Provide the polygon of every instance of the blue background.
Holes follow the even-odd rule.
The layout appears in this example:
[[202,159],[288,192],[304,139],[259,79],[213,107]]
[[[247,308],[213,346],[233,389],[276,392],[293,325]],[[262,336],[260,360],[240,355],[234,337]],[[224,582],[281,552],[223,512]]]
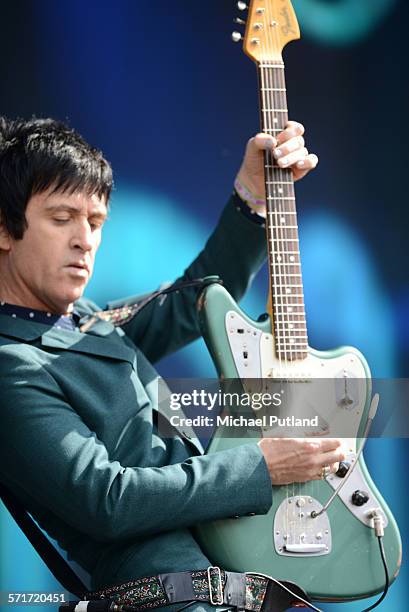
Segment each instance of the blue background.
[[[103,306],[108,299],[155,289],[160,282],[175,278],[201,248],[230,192],[246,140],[258,130],[256,79],[254,66],[229,39],[236,5],[231,0],[199,2],[152,0],[82,1],[18,0],[3,6],[0,25],[1,113],[10,116],[50,116],[66,120],[103,151],[114,167],[116,186],[95,273],[87,294]],[[297,186],[301,247],[310,345],[321,350],[348,343],[362,349],[377,377],[407,377],[409,366],[409,302],[407,241],[408,103],[408,5],[404,0],[294,0],[304,38],[288,46],[285,52],[290,117],[304,123],[308,148],[320,156],[319,169]],[[58,585],[0,506],[0,591],[60,591]],[[408,445],[406,440],[370,440],[365,453],[372,475],[399,522],[405,549],[409,527],[405,509]],[[212,376],[215,372],[201,340],[159,364],[160,373],[169,376]],[[409,595],[409,576],[406,563],[381,610],[397,610]],[[254,317],[265,309],[266,279],[262,271],[245,300],[245,309]],[[359,610],[366,606],[357,604],[320,606],[327,610]]]

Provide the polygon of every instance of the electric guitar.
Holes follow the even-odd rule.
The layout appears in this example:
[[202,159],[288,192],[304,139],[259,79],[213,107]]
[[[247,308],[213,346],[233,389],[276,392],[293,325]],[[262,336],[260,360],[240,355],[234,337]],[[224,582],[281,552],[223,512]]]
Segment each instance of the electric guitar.
[[[261,389],[267,380],[290,389],[291,413],[300,418],[306,414],[320,413],[320,422],[311,434],[345,438],[347,458],[335,475],[305,483],[273,487],[273,504],[267,515],[224,520],[198,525],[196,532],[197,540],[213,563],[231,571],[263,572],[279,579],[292,581],[304,589],[313,600],[345,601],[367,597],[381,592],[385,585],[385,575],[374,530],[374,515],[383,523],[385,550],[390,583],[397,576],[401,559],[401,540],[396,522],[370,477],[361,454],[357,452],[367,432],[367,424],[373,417],[370,369],[363,355],[352,347],[343,347],[330,351],[317,351],[308,346],[293,178],[292,170],[279,168],[271,152],[265,151],[264,158],[267,211],[266,225],[269,281],[268,316],[256,322],[245,314],[222,286],[213,283],[204,290],[199,300],[199,313],[203,334],[221,380],[236,379],[251,393]],[[244,39],[244,51],[257,65],[260,103],[261,131],[275,136],[285,128],[288,118],[282,50],[287,43],[301,37],[296,17],[289,0],[251,0]],[[214,433],[207,452],[212,453],[243,444],[243,440],[230,434],[220,426]],[[257,443],[261,436],[274,437],[281,434],[267,420],[256,437],[249,437],[244,442]],[[338,432],[348,422],[348,433],[343,435]],[[329,407],[327,413],[319,412],[322,405]],[[335,492],[334,499],[326,504]]]

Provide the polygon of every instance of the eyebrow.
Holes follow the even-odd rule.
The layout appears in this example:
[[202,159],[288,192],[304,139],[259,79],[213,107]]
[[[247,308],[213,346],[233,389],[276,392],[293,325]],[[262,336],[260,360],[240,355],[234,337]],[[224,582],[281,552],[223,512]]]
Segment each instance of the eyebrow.
[[[46,205],[44,209],[48,212],[67,212],[79,214],[82,210],[72,205],[65,204],[54,204],[50,205]],[[108,215],[105,211],[98,210],[92,213],[91,213],[90,217],[98,218],[104,220],[106,219]]]

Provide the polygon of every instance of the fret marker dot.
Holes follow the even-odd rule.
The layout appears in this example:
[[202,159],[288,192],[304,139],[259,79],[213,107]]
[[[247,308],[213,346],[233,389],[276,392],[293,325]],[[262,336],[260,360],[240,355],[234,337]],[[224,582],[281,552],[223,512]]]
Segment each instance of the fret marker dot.
[[283,189],[280,187],[279,186],[278,191],[279,193],[283,193]]
[[287,310],[288,313],[290,313],[294,310],[293,309],[292,307],[288,307]]
[[292,254],[290,257],[290,261],[293,261],[291,262],[295,261],[295,258]]
[[49,312],[47,312],[47,317],[51,317],[51,313]]
[[5,304],[5,302],[3,301],[1,301],[1,306],[4,306]]
[[32,312],[30,312],[29,315],[30,318],[33,318],[34,317],[34,313]]
[[289,329],[293,329],[294,327],[295,326],[291,323],[288,325]]
[[278,118],[274,117],[273,120],[273,121],[276,125],[278,122]]
[[16,318],[16,314],[14,313],[10,316],[12,316],[12,318]]
[[294,344],[295,343],[295,339],[293,338],[290,339],[290,344]]
[[279,254],[277,257],[277,261],[279,261],[279,263],[282,259],[282,258]]
[[285,217],[281,217],[281,219],[280,219],[282,224],[285,224]]
[[287,288],[286,291],[287,294],[290,294],[291,292],[291,288]]

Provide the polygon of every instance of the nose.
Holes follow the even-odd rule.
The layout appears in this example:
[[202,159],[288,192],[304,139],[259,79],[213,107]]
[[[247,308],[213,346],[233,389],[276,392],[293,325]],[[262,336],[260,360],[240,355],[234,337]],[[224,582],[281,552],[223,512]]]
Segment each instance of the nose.
[[87,220],[81,220],[75,224],[75,230],[72,236],[70,246],[73,248],[78,248],[85,252],[92,250],[94,244],[92,231],[90,226]]

